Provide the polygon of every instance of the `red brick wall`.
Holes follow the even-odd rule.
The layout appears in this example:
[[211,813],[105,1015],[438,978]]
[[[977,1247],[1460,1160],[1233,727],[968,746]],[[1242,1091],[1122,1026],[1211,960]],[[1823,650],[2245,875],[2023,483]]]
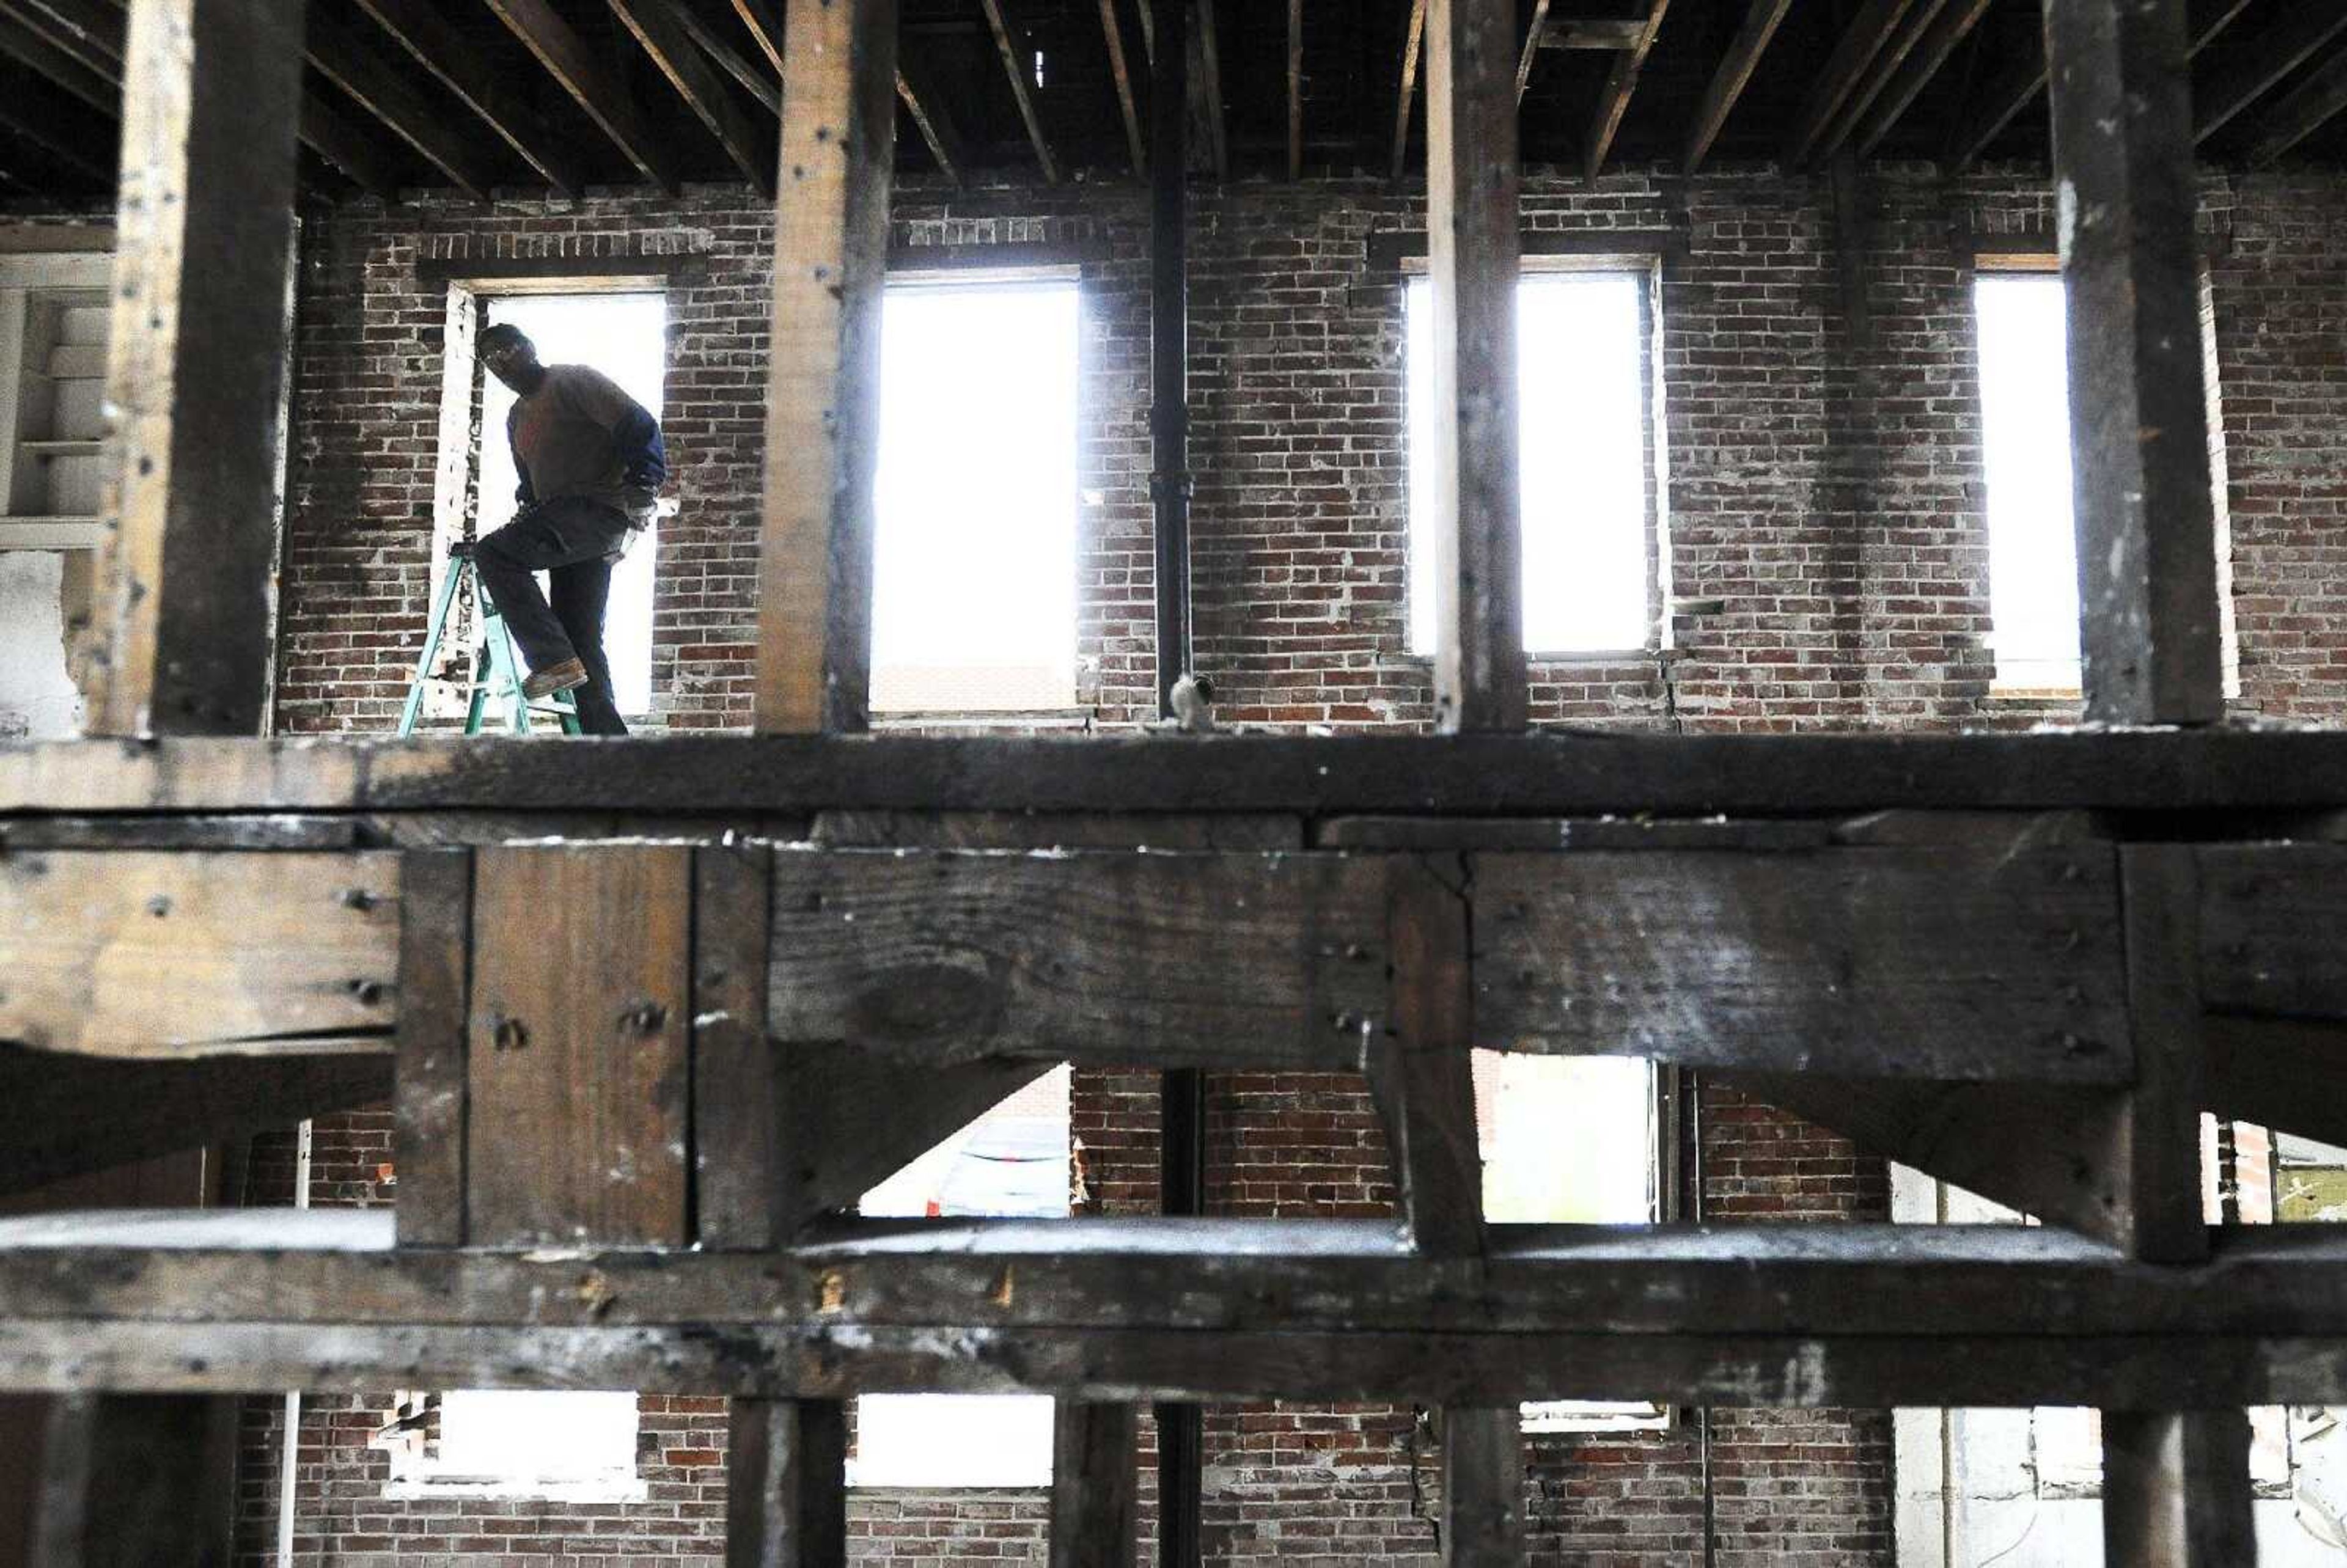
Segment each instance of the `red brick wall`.
[[[1719,607],[1675,617],[1669,683],[1655,660],[1539,663],[1532,680],[1542,721],[1714,730],[2012,724],[2063,714],[1992,698],[1968,245],[2043,241],[2049,202],[2027,178],[1987,176],[1953,188],[1895,172],[1860,195],[1865,329],[1845,313],[1842,255],[1824,185],[1730,172],[1692,182],[1624,173],[1594,190],[1530,180],[1525,221],[1535,231],[1666,231],[1676,238],[1659,292],[1669,572],[1676,595]],[[422,632],[439,392],[440,291],[416,284],[416,259],[526,254],[683,258],[671,291],[668,431],[683,515],[663,530],[655,618],[655,724],[705,729],[745,722],[770,221],[746,197],[722,191],[570,204],[357,209],[310,220],[303,264],[281,719],[292,731],[387,731]],[[1427,667],[1406,653],[1400,286],[1367,265],[1367,236],[1419,221],[1407,192],[1368,184],[1201,191],[1193,248],[1198,650],[1240,721],[1357,728],[1425,722]],[[2278,177],[2209,183],[2213,288],[2247,708],[2335,721],[2347,680],[2347,532],[2341,528],[2347,190]],[[1061,243],[1084,254],[1080,477],[1079,694],[1107,724],[1133,720],[1151,704],[1145,212],[1134,190],[902,194],[897,240],[914,246]],[[1430,1449],[1406,1409],[1216,1409],[1207,1430],[1209,1560],[1235,1563],[1432,1563]],[[703,1464],[662,1474],[653,1503],[623,1512],[382,1502],[383,1459],[357,1442],[373,1405],[313,1403],[300,1445],[302,1561],[343,1568],[452,1552],[446,1541],[507,1534],[507,1568],[574,1560],[714,1560],[718,1473]],[[1881,1412],[1717,1410],[1710,1420],[1711,1520],[1718,1563],[1875,1564],[1890,1561],[1889,1419]],[[1383,1214],[1393,1202],[1380,1128],[1358,1079],[1246,1074],[1214,1082],[1209,1205],[1227,1214]],[[1658,1565],[1700,1560],[1706,1512],[1698,1425],[1654,1435],[1533,1439],[1528,1495],[1534,1553],[1580,1563]],[[1886,1214],[1884,1168],[1840,1140],[1724,1093],[1704,1096],[1705,1204],[1712,1217],[1822,1221]],[[1032,1495],[858,1494],[854,1513],[865,1561],[1040,1560],[1041,1507]],[[1094,1208],[1149,1213],[1157,1200],[1154,1074],[1082,1073],[1071,1108]],[[366,1117],[320,1132],[318,1201],[383,1201],[384,1122]],[[273,1401],[255,1405],[245,1491],[246,1562],[262,1562],[274,1512]],[[706,1405],[647,1402],[644,1431],[659,1451],[705,1452],[717,1428]]]

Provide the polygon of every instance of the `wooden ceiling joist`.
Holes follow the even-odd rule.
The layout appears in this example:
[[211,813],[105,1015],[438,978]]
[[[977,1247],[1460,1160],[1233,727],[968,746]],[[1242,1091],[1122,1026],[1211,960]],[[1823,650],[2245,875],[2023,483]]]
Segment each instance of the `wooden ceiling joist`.
[[2257,139],[2249,157],[2251,163],[2261,168],[2273,163],[2311,135],[2347,111],[2347,49],[2342,49],[2270,110],[2259,125]]
[[1145,177],[1147,166],[1146,146],[1117,7],[1117,0],[1098,0],[1108,56],[1128,143],[1131,169],[1136,177]]
[[771,0],[733,0],[733,10],[774,69],[779,79],[784,61],[782,46],[784,22]]
[[1559,25],[1553,20],[1543,37],[1542,46],[1553,50],[1616,51],[1638,48],[1645,26],[1642,17],[1619,18],[1583,18],[1567,20]]
[[1031,77],[1032,66],[1020,44],[1015,41],[1003,10],[1003,0],[980,0],[1016,102],[1041,171],[1048,184],[1059,182],[1060,171],[1048,141],[1034,98]]
[[1521,55],[1516,77],[1516,96],[1520,104],[1525,93],[1534,60],[1544,44],[1549,26],[1550,0],[1535,0],[1533,11],[1528,26],[1524,46]]
[[693,42],[708,58],[772,113],[779,117],[781,107],[779,73],[760,66],[735,47],[691,5],[674,7],[675,17]]
[[331,7],[313,9],[305,17],[304,49],[310,66],[367,110],[378,121],[460,189],[477,199],[487,199],[495,182],[495,169],[481,156],[481,145],[469,130],[425,97],[407,77],[375,50],[371,40],[343,26]]
[[675,166],[635,101],[604,67],[573,28],[544,0],[485,0],[490,8],[648,180],[672,193],[678,186]]
[[917,67],[909,66],[900,54],[897,82],[897,94],[941,170],[958,185],[966,183],[968,163],[959,136],[944,108],[942,99]]
[[1839,111],[1829,119],[1826,128],[1809,155],[1812,161],[1823,163],[1841,149],[1869,116],[1916,53],[1925,36],[1950,7],[1951,0],[1913,0],[1903,22],[1877,55]]
[[1217,181],[1227,181],[1230,169],[1226,103],[1220,68],[1219,41],[1215,17],[1215,0],[1194,0],[1194,25],[1191,36],[1194,57],[1191,83],[1198,111],[1207,126],[1209,151]]
[[0,54],[16,60],[72,96],[113,119],[118,119],[120,109],[119,86],[54,39],[30,15],[21,15],[14,5],[0,5]]
[[608,0],[614,12],[746,180],[765,194],[774,190],[774,157],[772,138],[761,136],[680,18],[676,0]]
[[1806,166],[1825,133],[1865,80],[1875,59],[1894,39],[1911,7],[1912,0],[1870,0],[1844,30],[1796,118],[1791,134],[1787,138],[1782,160],[1788,169]]
[[1411,0],[1400,64],[1390,170],[1392,179],[1401,179],[1406,169],[1410,121],[1419,70],[1423,53],[1427,0]]
[[1860,158],[1870,158],[1884,138],[1892,131],[1989,11],[1993,0],[1953,0],[1938,14],[1873,105],[1860,120],[1853,135]]
[[1611,150],[1646,60],[1667,12],[1668,0],[1651,0],[1639,40],[1635,46],[1617,55],[1603,91],[1585,152],[1584,175],[1593,181],[1598,177]]
[[414,60],[476,113],[518,156],[562,194],[575,196],[585,189],[586,171],[575,154],[543,118],[456,30],[436,0],[356,0],[356,4]]
[[2347,5],[2311,5],[2291,8],[2287,20],[2245,41],[2238,59],[2195,95],[2194,141],[2204,142],[2251,107],[2347,30]]
[[1742,26],[1709,84],[1695,117],[1683,162],[1686,173],[1693,174],[1700,168],[1750,81],[1760,58],[1770,45],[1791,7],[1792,0],[1753,0]]

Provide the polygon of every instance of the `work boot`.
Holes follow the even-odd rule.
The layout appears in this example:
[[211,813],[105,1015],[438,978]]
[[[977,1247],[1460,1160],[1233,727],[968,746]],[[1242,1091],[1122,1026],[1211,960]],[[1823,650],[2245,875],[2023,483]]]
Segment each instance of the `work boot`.
[[575,657],[530,674],[523,684],[524,698],[534,701],[588,684],[589,677],[581,661]]

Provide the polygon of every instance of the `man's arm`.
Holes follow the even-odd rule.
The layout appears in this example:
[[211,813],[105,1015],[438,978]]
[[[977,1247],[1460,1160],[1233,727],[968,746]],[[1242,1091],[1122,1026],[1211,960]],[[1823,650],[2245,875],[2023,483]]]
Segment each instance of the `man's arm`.
[[523,458],[515,437],[518,410],[518,406],[508,411],[507,433],[510,456],[518,479],[515,499],[518,506],[525,507],[535,505],[538,499],[527,464]]
[[644,407],[604,374],[589,367],[579,367],[569,383],[575,405],[584,415],[609,431],[622,468],[623,484],[645,495],[645,511],[666,480],[668,470],[662,436],[656,420]]

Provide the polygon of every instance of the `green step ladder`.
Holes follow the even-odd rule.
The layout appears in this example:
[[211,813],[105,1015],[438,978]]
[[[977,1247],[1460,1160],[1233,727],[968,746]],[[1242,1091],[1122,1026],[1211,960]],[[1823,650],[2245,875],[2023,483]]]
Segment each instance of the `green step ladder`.
[[467,555],[452,556],[434,607],[427,638],[412,682],[397,732],[403,737],[413,735],[421,717],[425,690],[447,630],[460,583],[470,576],[475,585],[474,601],[480,615],[480,635],[466,687],[467,702],[464,733],[473,735],[482,733],[492,696],[499,702],[509,732],[532,733],[532,712],[572,736],[582,733],[572,691],[558,692],[535,708],[524,693],[520,663],[509,628],[487,593],[479,588],[476,562]]

